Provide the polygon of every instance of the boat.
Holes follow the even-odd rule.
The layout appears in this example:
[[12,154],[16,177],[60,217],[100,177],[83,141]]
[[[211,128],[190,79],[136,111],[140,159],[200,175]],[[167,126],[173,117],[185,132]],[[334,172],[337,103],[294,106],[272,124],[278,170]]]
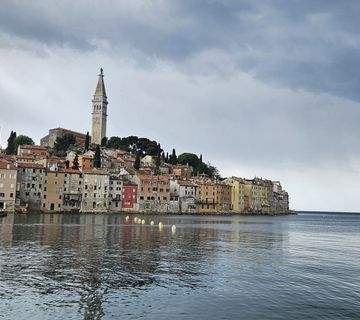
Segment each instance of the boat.
[[18,207],[15,211],[17,213],[23,214],[27,214],[28,212],[28,207],[26,206],[20,206],[22,207]]

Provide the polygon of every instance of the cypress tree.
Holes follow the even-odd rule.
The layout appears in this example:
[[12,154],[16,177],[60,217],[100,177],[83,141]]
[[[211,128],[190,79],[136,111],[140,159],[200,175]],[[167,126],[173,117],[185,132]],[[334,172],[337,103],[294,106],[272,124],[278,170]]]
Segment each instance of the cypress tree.
[[72,169],[78,170],[79,168],[78,154],[76,154],[74,159],[73,162]]
[[6,150],[6,154],[9,155],[15,155],[17,152],[15,144],[16,134],[16,133],[17,132],[11,131],[10,135],[7,141],[8,144]]
[[178,161],[177,158],[175,148],[174,150],[173,148],[172,153],[170,160],[171,164],[176,165]]
[[134,169],[139,170],[140,166],[140,154],[141,153],[137,152],[134,164]]
[[100,147],[98,144],[96,147],[94,158],[94,168],[101,168],[101,156]]
[[84,150],[86,153],[89,149],[90,139],[89,132],[87,132],[85,142]]
[[156,158],[155,162],[157,175],[158,173],[159,175],[160,170],[159,169],[161,162],[161,154],[160,156],[161,147],[159,143],[158,145],[158,149]]
[[101,141],[101,146],[104,147],[106,146],[108,140],[107,137],[103,137]]

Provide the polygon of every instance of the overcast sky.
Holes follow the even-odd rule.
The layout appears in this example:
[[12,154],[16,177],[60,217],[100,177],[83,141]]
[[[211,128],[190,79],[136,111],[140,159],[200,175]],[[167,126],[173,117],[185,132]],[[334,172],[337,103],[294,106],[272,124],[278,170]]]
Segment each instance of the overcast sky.
[[360,1],[251,0],[247,1],[193,0],[134,0],[128,1],[64,0],[60,1],[40,0],[2,0],[0,12],[0,110],[1,142],[4,146],[11,130],[31,136],[36,142],[52,128],[59,126],[86,133],[91,130],[91,101],[96,85],[99,68],[103,66],[108,97],[108,136],[142,136],[159,141],[169,152],[174,146],[178,154],[184,152],[203,153],[203,159],[218,167],[223,176],[264,177],[281,181],[290,194],[290,207],[299,210],[360,211],[360,19]]

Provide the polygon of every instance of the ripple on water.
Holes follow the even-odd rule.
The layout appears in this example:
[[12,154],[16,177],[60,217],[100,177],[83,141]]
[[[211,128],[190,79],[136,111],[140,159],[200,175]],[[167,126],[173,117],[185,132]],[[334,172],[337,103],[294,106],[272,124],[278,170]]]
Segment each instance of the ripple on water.
[[[147,226],[127,224],[121,215],[33,215],[8,217],[0,222],[0,307],[3,319],[109,319],[113,318],[144,319],[192,318],[201,319],[227,319],[231,318],[260,319],[356,319],[360,313],[360,267],[357,260],[360,255],[359,236],[360,217],[352,217],[345,221],[339,217],[320,218],[314,215],[291,217],[206,217],[153,216],[148,218],[158,222],[160,217],[164,224],[163,231]],[[172,234],[170,228],[173,223],[177,225],[176,235]]]

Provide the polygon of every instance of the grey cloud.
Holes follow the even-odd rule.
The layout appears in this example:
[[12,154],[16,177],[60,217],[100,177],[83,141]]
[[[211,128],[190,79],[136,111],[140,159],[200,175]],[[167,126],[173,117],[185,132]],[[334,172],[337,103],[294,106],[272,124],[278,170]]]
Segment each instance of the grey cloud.
[[[337,1],[246,1],[241,2],[204,0],[200,1],[180,0],[171,2],[119,1],[96,2],[80,1],[64,1],[52,5],[39,1],[3,1],[0,13],[0,25],[1,31],[21,37],[32,39],[51,46],[69,46],[79,50],[102,50],[95,43],[102,40],[108,43],[113,54],[149,62],[149,58],[155,61],[164,60],[175,64],[180,70],[196,56],[208,50],[218,50],[227,53],[236,68],[230,72],[248,71],[259,78],[293,88],[302,88],[316,92],[326,92],[360,101],[359,80],[356,71],[360,69],[360,59],[358,54],[360,46],[358,17],[360,12],[360,5],[358,1],[341,2]],[[197,72],[207,72],[198,68]]]

